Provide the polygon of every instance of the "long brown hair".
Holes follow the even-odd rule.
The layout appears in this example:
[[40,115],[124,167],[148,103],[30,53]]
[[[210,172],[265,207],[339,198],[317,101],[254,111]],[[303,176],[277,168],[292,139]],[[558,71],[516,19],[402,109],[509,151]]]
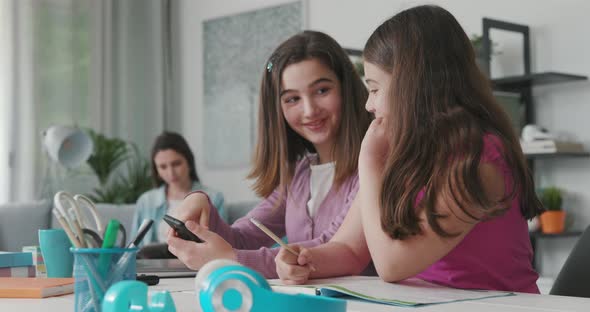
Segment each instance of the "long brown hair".
[[278,186],[283,193],[293,177],[296,162],[308,152],[315,152],[313,145],[290,128],[284,117],[280,103],[280,91],[283,71],[288,65],[315,58],[331,69],[338,77],[341,87],[341,119],[335,145],[332,153],[336,163],[334,184],[338,186],[348,177],[356,172],[358,165],[358,157],[362,140],[370,121],[370,114],[363,109],[368,93],[363,83],[346,53],[334,39],[323,33],[315,31],[304,31],[289,38],[276,48],[265,65],[260,90],[258,120],[258,135],[254,158],[254,166],[247,178],[256,179],[253,188],[260,197],[268,197]]
[[[542,207],[534,191],[534,184],[516,134],[506,113],[493,97],[490,83],[476,65],[474,51],[467,36],[455,18],[447,11],[437,6],[425,5],[403,11],[386,21],[376,29],[367,42],[364,51],[364,60],[392,74],[389,101],[391,119],[388,123],[391,148],[384,170],[384,181],[381,191],[381,226],[393,239],[402,239],[422,233],[418,212],[424,209],[428,223],[437,234],[444,237],[455,236],[440,228],[439,219],[443,217],[435,209],[436,199],[443,194],[449,195],[456,205],[467,215],[476,220],[482,219],[474,215],[493,217],[506,211],[511,200],[519,194],[521,212],[524,217],[531,218],[541,212]],[[486,134],[492,134],[499,138],[502,146],[498,148],[512,172],[513,184],[510,192],[499,202],[486,197],[478,170],[483,147],[483,139]],[[417,196],[422,189],[426,193],[418,208],[414,207]]]
[[199,182],[199,178],[196,171],[194,156],[188,144],[182,135],[174,132],[164,131],[155,140],[151,152],[151,168],[153,184],[158,187],[164,184],[166,182],[159,176],[154,158],[158,152],[165,150],[172,150],[183,156],[186,160],[189,167],[189,175],[192,182]]

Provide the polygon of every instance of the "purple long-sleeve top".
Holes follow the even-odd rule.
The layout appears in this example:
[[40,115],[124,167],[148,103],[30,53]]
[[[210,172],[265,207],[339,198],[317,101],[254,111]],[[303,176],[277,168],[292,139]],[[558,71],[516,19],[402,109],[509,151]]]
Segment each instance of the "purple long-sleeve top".
[[235,248],[238,262],[260,272],[267,278],[278,278],[274,259],[280,248],[271,248],[275,242],[248,220],[253,217],[269,228],[274,233],[280,237],[286,236],[290,244],[294,243],[308,248],[328,242],[340,226],[344,219],[359,188],[357,174],[350,176],[339,186],[333,185],[313,217],[309,216],[307,206],[310,196],[310,163],[314,156],[308,156],[301,159],[297,164],[292,181],[289,186],[287,194],[280,195],[280,191],[276,190],[253,209],[245,216],[235,221],[231,226],[224,222],[218,214],[216,209],[211,209],[209,229],[221,236]]

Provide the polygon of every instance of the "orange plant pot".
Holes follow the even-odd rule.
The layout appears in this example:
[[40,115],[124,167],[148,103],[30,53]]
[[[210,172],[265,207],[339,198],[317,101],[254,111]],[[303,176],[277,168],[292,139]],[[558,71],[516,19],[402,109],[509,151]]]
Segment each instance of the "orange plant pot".
[[556,234],[564,232],[565,216],[565,211],[546,211],[540,215],[541,227],[543,233],[550,234]]

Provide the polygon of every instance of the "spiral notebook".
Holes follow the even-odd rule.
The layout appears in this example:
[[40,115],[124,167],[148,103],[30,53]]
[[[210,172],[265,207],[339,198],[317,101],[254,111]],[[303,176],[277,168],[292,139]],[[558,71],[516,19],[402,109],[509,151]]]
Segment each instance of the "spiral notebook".
[[332,297],[348,296],[354,299],[359,299],[377,303],[398,306],[414,307],[435,304],[500,297],[514,295],[514,293],[508,292],[454,289],[434,284],[418,279],[410,279],[397,283],[389,283],[382,281],[379,277],[357,276],[310,280],[307,285],[284,285],[278,280],[269,281],[274,291],[286,293],[300,293]]

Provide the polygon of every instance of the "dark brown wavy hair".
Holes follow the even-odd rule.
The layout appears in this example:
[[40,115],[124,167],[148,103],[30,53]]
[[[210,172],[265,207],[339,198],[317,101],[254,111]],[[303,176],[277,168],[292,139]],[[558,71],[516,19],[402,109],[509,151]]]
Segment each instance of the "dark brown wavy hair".
[[164,150],[173,150],[183,156],[186,160],[189,167],[189,175],[192,182],[199,182],[199,178],[196,171],[194,156],[188,144],[182,135],[174,132],[165,131],[156,138],[151,151],[151,164],[152,178],[154,186],[158,187],[164,184],[166,182],[159,176],[154,159],[157,153]]
[[317,59],[333,71],[338,78],[341,86],[341,120],[333,152],[333,156],[336,162],[334,184],[338,186],[347,178],[356,173],[361,143],[370,122],[370,115],[364,108],[368,93],[366,88],[345,51],[334,39],[323,33],[315,31],[304,31],[291,37],[278,46],[265,64],[261,83],[259,100],[257,144],[254,154],[254,164],[248,178],[255,179],[253,188],[260,197],[267,197],[278,187],[284,193],[293,176],[296,162],[308,152],[315,152],[313,145],[290,128],[283,115],[280,99],[282,73],[287,66],[309,59]]
[[[519,196],[521,212],[525,218],[532,218],[543,210],[534,190],[534,183],[521,149],[517,135],[511,124],[508,116],[493,96],[490,82],[477,67],[473,48],[467,36],[455,18],[447,11],[437,6],[425,5],[405,10],[389,19],[377,28],[367,41],[364,51],[364,60],[393,75],[389,95],[391,149],[384,170],[384,181],[381,192],[381,226],[393,239],[402,239],[422,233],[419,214],[424,209],[429,226],[440,236],[447,237],[458,235],[444,231],[438,221],[445,216],[437,212],[435,205],[440,196],[450,197],[459,208],[474,221],[499,215],[505,212],[514,196]],[[499,201],[487,197],[478,171],[483,147],[483,138],[487,133],[498,137],[502,146],[498,148],[512,172],[513,184],[510,191]],[[416,196],[424,189],[425,195],[419,206],[415,208]]]

